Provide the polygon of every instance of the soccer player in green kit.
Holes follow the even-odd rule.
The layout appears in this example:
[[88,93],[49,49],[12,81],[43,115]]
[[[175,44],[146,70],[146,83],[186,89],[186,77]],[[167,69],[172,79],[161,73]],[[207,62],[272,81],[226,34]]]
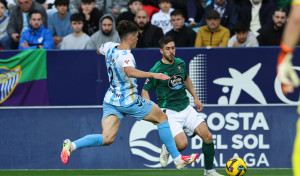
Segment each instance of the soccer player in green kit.
[[[203,106],[196,93],[191,80],[187,73],[185,61],[175,57],[175,49],[176,51],[174,40],[169,36],[164,36],[159,40],[160,50],[163,57],[152,68],[149,72],[159,73],[163,73],[169,76],[170,80],[159,80],[148,78],[145,83],[142,92],[142,97],[150,100],[149,92],[156,90],[158,106],[167,114],[171,131],[176,143],[177,149],[180,151],[184,150],[188,145],[188,141],[186,135],[193,136],[194,134],[200,136],[203,140],[202,150],[204,154],[205,162],[205,176],[221,176],[213,167],[214,154],[215,154],[212,136],[205,122],[202,117],[198,115],[197,111],[201,111]],[[169,153],[163,144],[160,156],[160,162],[163,168],[167,166],[169,157]],[[189,103],[189,97],[187,96],[186,89],[189,91],[194,98],[197,112]]]

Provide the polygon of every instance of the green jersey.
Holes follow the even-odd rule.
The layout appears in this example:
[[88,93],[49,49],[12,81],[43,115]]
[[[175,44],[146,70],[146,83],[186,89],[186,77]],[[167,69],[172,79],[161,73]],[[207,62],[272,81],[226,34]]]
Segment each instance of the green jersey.
[[169,80],[159,80],[151,78],[148,78],[145,83],[143,89],[149,92],[156,90],[158,106],[161,108],[166,108],[171,109],[177,111],[181,111],[185,109],[189,104],[189,97],[187,96],[186,89],[184,82],[188,76],[186,68],[185,62],[179,58],[174,58],[174,62],[170,65],[168,64],[164,64],[161,60],[156,63],[149,72],[159,73],[163,73],[171,77]]

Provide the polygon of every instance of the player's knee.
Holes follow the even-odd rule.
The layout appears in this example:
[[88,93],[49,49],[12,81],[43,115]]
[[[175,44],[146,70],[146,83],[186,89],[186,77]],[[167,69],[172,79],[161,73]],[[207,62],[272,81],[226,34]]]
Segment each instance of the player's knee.
[[214,141],[212,139],[212,135],[209,131],[206,135],[205,133],[205,136],[202,138],[204,142],[208,143]]
[[107,136],[103,136],[104,140],[103,145],[108,146],[106,145],[111,145],[114,141],[115,137],[113,136],[105,135]]
[[181,152],[182,151],[188,146],[188,142],[180,142],[176,144],[176,146],[179,152],[180,151]]

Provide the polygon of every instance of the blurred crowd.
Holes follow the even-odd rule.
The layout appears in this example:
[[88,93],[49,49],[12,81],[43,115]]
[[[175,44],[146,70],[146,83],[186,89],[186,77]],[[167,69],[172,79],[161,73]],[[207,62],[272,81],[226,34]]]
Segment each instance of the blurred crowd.
[[0,49],[6,50],[17,49],[32,49],[36,48],[53,49],[97,49],[104,43],[109,41],[116,42],[121,42],[117,32],[117,23],[122,20],[127,20],[135,22],[139,29],[137,48],[159,47],[158,40],[164,35],[168,35],[174,38],[177,47],[246,47],[269,46],[279,46],[284,27],[287,21],[291,0],[0,0]]

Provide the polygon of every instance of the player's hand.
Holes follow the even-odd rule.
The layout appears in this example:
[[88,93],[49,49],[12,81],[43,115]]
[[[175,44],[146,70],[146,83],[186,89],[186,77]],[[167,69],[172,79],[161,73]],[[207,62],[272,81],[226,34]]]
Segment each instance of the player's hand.
[[197,108],[198,113],[199,112],[203,110],[203,105],[199,99],[198,98],[194,100],[194,103]]
[[291,62],[293,57],[292,50],[288,51],[287,50],[286,48],[285,50],[283,45],[282,47],[282,49],[278,57],[278,62],[277,69],[278,77],[280,80],[282,84],[282,90],[284,94],[292,93],[294,91],[294,87],[298,87],[300,84],[299,78],[297,74],[293,68],[292,67],[292,62]]
[[162,73],[155,73],[153,76],[153,78],[157,79],[164,80],[170,79],[170,77]]

